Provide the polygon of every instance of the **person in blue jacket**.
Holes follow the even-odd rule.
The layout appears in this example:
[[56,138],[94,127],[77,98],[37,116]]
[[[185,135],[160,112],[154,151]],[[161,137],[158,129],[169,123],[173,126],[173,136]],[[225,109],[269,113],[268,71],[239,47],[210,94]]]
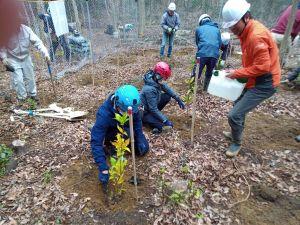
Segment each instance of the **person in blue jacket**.
[[[142,126],[142,122],[139,111],[139,107],[141,102],[140,97],[138,90],[134,86],[130,85],[123,85],[118,88],[114,93],[110,95],[106,101],[100,106],[96,115],[96,121],[91,131],[91,144],[92,154],[96,164],[97,164],[99,172],[98,178],[103,185],[107,185],[109,178],[109,167],[106,161],[106,157],[105,150],[111,150],[111,141],[115,141],[118,131],[117,127],[118,123],[114,118],[116,113],[122,114],[123,112],[127,112],[128,107],[131,106],[133,109],[133,119],[135,146],[135,150],[137,155],[141,156],[146,154],[149,149],[149,145],[143,133]],[[125,124],[125,129],[129,135],[129,124]]]
[[185,106],[183,102],[177,94],[166,84],[161,81],[166,80],[171,76],[171,69],[167,63],[163,62],[158,62],[155,66],[153,70],[149,70],[144,76],[144,85],[141,92],[141,98],[142,104],[144,108],[143,117],[143,123],[149,125],[153,129],[152,132],[156,134],[161,133],[163,129],[169,129],[173,128],[173,124],[161,111],[168,103],[172,98],[176,100],[180,108],[184,110]]
[[199,79],[201,75],[204,67],[206,65],[206,70],[204,82],[204,89],[206,92],[212,75],[213,70],[217,63],[220,55],[219,50],[221,47],[222,43],[220,31],[217,24],[213,22],[208,14],[202,14],[199,19],[199,25],[195,33],[195,37],[197,48],[197,52],[196,57],[200,57],[200,65],[198,77]]
[[168,49],[167,57],[171,57],[174,40],[175,32],[179,29],[180,23],[180,21],[179,14],[175,12],[176,8],[176,7],[175,3],[171,2],[168,7],[168,10],[163,14],[161,22],[161,26],[163,30],[162,42],[161,45],[160,52],[160,56],[161,60],[164,56],[164,54],[165,46],[168,39],[169,43],[168,41],[169,46]]

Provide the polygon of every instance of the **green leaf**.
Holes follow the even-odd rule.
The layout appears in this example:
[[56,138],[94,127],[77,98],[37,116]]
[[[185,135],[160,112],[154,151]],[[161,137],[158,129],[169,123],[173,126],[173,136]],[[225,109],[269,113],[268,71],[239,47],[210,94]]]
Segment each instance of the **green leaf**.
[[198,219],[203,219],[204,217],[205,216],[201,213],[198,213],[194,216]]
[[117,161],[114,157],[110,157],[110,162],[112,166],[116,166],[115,165]]
[[197,200],[198,199],[202,196],[202,190],[201,189],[197,189],[194,196]]

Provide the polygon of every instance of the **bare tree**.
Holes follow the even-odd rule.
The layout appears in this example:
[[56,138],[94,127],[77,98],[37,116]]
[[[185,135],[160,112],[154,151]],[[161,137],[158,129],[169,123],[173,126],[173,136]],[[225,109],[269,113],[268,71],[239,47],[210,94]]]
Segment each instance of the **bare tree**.
[[145,1],[143,0],[138,0],[138,33],[139,37],[143,37],[144,36],[145,24]]
[[76,2],[77,1],[73,0],[71,1],[75,17],[76,25],[77,28],[80,32],[81,30],[81,24],[78,13],[78,9],[76,3]]
[[286,30],[280,47],[281,65],[282,66],[284,61],[283,58],[286,57],[287,57],[286,52],[287,47],[288,43],[288,39],[292,30],[292,27],[294,23],[296,15],[297,9],[298,0],[293,0],[292,6],[292,10],[290,15]]

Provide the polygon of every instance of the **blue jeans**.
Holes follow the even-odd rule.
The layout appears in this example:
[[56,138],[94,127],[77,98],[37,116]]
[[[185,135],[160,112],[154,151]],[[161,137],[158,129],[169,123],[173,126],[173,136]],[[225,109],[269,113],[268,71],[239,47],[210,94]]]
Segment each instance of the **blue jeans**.
[[201,58],[200,59],[200,64],[198,78],[198,80],[201,76],[204,66],[206,66],[206,69],[204,83],[204,90],[207,91],[208,86],[211,79],[213,70],[215,67],[217,63],[217,59],[212,57],[203,57]]
[[161,42],[160,56],[164,56],[164,51],[167,40],[168,38],[169,43],[168,52],[167,56],[170,57],[172,53],[172,51],[174,39],[175,34],[174,33],[168,34],[167,32],[163,31],[162,44]]
[[[163,122],[152,114],[153,113],[147,112],[145,111],[143,115],[143,116],[142,120],[144,124],[148,124],[151,128],[159,128],[157,129],[161,130],[163,126]],[[171,96],[166,93],[162,93],[164,94],[161,94],[161,98],[159,103],[158,104],[157,108],[161,111],[169,102],[171,98]]]
[[[245,90],[241,96],[236,100],[234,106],[229,113],[228,118],[229,126],[230,124],[233,140],[233,142],[237,144],[241,144],[243,129],[244,131],[244,126],[246,114],[252,110],[258,105],[265,100],[269,98],[276,92],[276,88],[272,87],[272,74],[266,74],[257,78],[255,87],[250,89]],[[261,84],[260,79],[266,78]]]

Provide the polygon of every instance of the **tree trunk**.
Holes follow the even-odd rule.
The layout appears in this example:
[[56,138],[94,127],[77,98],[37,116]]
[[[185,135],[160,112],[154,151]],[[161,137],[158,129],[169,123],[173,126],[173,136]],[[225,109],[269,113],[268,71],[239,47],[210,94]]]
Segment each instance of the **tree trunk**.
[[81,33],[81,23],[79,19],[78,11],[77,7],[76,2],[77,1],[73,0],[71,1],[75,17],[76,25],[76,26],[79,32],[80,31]]
[[285,31],[284,37],[281,44],[280,48],[280,52],[281,66],[283,66],[283,62],[284,62],[283,58],[286,57],[287,57],[286,51],[288,43],[288,39],[291,33],[293,25],[295,20],[297,9],[298,0],[293,0],[292,4],[292,8],[291,12],[287,26],[286,30]]
[[138,33],[139,37],[143,37],[144,36],[145,22],[145,0],[138,0]]

